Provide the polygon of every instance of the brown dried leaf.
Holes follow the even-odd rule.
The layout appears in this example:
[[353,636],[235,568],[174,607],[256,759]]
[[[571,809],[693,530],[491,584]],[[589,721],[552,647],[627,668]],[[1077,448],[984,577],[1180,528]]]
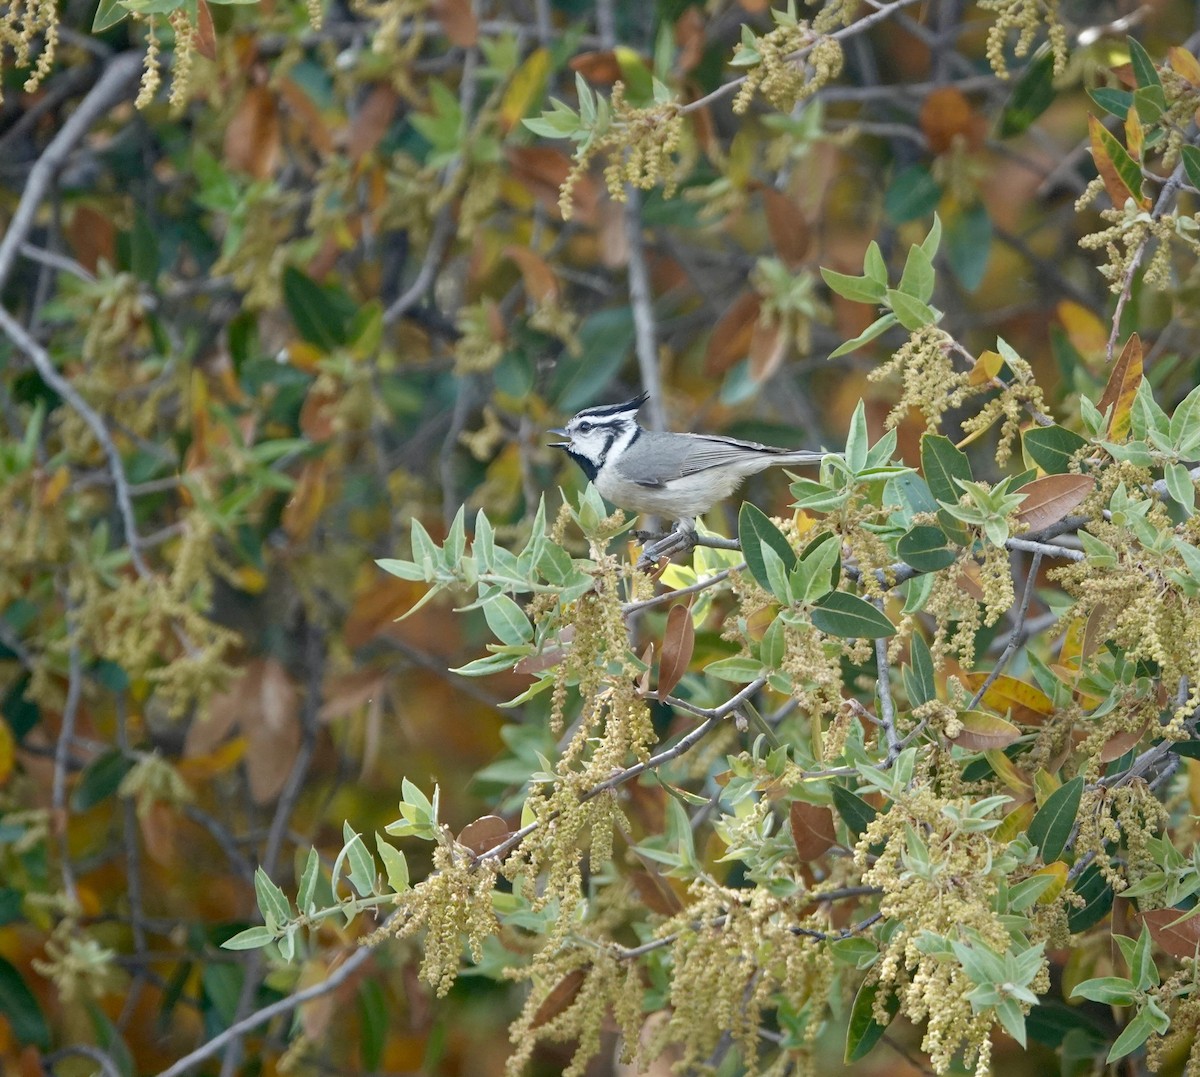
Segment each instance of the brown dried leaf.
[[1095,653],[1103,640],[1103,635],[1106,630],[1108,621],[1107,606],[1102,602],[1094,606],[1088,616],[1083,635],[1081,646],[1081,659],[1085,660]]
[[525,247],[511,245],[505,248],[505,255],[518,265],[526,293],[534,303],[553,302],[557,300],[559,292],[558,280],[554,272],[545,260],[539,255]]
[[501,844],[511,833],[509,826],[503,818],[493,815],[485,815],[466,825],[459,834],[457,840],[459,844],[469,849],[478,856]]
[[1098,409],[1102,413],[1111,406],[1113,410],[1109,419],[1108,435],[1111,440],[1120,441],[1130,432],[1132,405],[1143,376],[1143,351],[1139,336],[1135,331],[1128,339],[1114,368],[1098,405]]
[[257,682],[257,713],[246,713],[241,723],[248,745],[245,761],[251,797],[257,805],[271,802],[283,788],[299,749],[298,693],[280,662],[272,657],[262,661]]
[[780,366],[787,351],[788,337],[780,323],[773,321],[764,323],[760,318],[755,324],[748,353],[751,376],[757,382],[762,383],[774,374]]
[[319,378],[313,381],[305,397],[299,417],[300,431],[312,442],[325,441],[332,437],[336,429],[335,420],[344,395],[339,385]]
[[588,82],[598,85],[611,85],[623,76],[614,50],[586,51],[578,54],[569,61],[568,65],[573,71],[582,75]]
[[1064,518],[1088,496],[1094,486],[1094,478],[1090,476],[1069,474],[1056,474],[1037,479],[1019,489],[1025,496],[1017,513],[1017,519],[1026,524],[1032,531],[1038,531]]
[[1200,909],[1183,910],[1172,907],[1147,911],[1141,914],[1141,918],[1148,926],[1152,940],[1163,951],[1179,959],[1195,957],[1200,946]]
[[250,85],[226,129],[224,144],[224,159],[229,167],[248,173],[256,179],[266,179],[273,175],[281,159],[280,121],[277,103],[273,93],[266,86]]
[[681,74],[686,74],[693,70],[702,60],[706,44],[706,37],[705,33],[706,21],[699,5],[689,5],[676,22],[674,31],[675,43],[679,50],[676,60],[675,70]]
[[786,195],[766,185],[761,192],[771,241],[779,257],[792,269],[803,261],[810,249],[811,233],[808,223],[799,207]]
[[671,693],[687,671],[693,654],[695,639],[694,625],[691,613],[691,602],[674,604],[669,610],[664,634],[660,664],[657,694],[660,700]]
[[102,258],[112,264],[116,261],[115,252],[116,229],[113,217],[89,205],[80,205],[75,208],[65,233],[77,260],[90,272],[95,273]]
[[471,48],[478,43],[478,23],[472,9],[470,0],[433,0],[432,10],[436,18],[442,25],[447,37],[453,45],[462,48]]
[[628,877],[642,901],[651,911],[667,917],[677,915],[683,908],[683,903],[664,877],[652,865],[643,870],[634,870]]
[[797,800],[791,803],[789,811],[793,841],[800,861],[806,863],[817,859],[837,842],[836,830],[832,811],[827,807]]
[[384,692],[388,677],[387,671],[375,667],[367,666],[326,680],[322,688],[323,703],[318,712],[318,719],[323,723],[350,716],[365,704],[381,696]]
[[986,133],[986,126],[982,116],[977,114],[962,91],[952,87],[940,87],[927,95],[920,111],[920,125],[928,140],[931,151],[936,154],[942,154],[951,149],[957,141],[963,141],[971,150],[979,148]]
[[1120,758],[1137,745],[1142,739],[1148,727],[1148,723],[1144,723],[1141,727],[1135,730],[1116,734],[1105,743],[1099,753],[1099,761],[1106,764]]
[[972,750],[984,751],[997,748],[1003,748],[1016,742],[1021,737],[1021,731],[1017,726],[1005,719],[982,711],[962,711],[957,714],[963,727],[958,736],[952,738],[955,744]]
[[197,52],[210,61],[216,61],[216,41],[215,30],[209,6],[206,0],[197,0],[197,20],[193,44]]
[[326,156],[334,152],[334,138],[315,102],[301,86],[289,77],[278,81],[279,98],[290,114],[293,126],[321,155]]
[[761,308],[761,298],[752,291],[743,291],[729,306],[712,331],[705,354],[704,373],[709,377],[719,376],[747,356]]
[[368,94],[359,107],[350,126],[346,149],[346,154],[351,161],[357,161],[377,146],[390,126],[399,101],[397,92],[389,84],[377,84]]
[[328,466],[324,459],[307,460],[302,468],[298,481],[283,511],[281,520],[284,531],[294,540],[303,541],[310,535],[326,503]]
[[586,979],[590,965],[570,971],[548,992],[535,1013],[529,1027],[531,1031],[540,1028],[568,1010],[575,1000]]

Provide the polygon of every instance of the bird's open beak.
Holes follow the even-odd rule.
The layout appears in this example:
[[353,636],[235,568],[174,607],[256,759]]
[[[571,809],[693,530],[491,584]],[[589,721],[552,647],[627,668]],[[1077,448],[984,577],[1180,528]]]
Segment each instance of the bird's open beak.
[[549,447],[567,448],[570,444],[570,436],[565,429],[553,428],[547,430],[547,433],[559,436],[568,440],[561,442],[551,442],[547,443]]

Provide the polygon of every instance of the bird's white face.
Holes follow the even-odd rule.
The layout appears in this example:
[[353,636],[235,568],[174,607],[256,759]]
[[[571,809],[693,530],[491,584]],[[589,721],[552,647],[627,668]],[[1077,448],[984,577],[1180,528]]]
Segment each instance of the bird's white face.
[[578,463],[590,480],[595,480],[598,473],[609,459],[628,445],[638,431],[636,412],[642,401],[638,398],[621,404],[585,409],[572,418],[564,428],[549,431],[568,439],[554,445],[563,449]]

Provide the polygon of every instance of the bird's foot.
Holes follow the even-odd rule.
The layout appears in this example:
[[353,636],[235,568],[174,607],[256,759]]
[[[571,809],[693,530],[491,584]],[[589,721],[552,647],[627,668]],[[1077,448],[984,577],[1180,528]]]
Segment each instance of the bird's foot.
[[637,563],[638,569],[645,571],[652,569],[660,560],[692,549],[697,543],[696,531],[689,529],[677,529],[644,546],[643,551]]

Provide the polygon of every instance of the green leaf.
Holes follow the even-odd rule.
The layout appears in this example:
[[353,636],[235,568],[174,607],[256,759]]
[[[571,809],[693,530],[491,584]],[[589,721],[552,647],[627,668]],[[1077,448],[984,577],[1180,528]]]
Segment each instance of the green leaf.
[[704,669],[705,673],[723,680],[744,684],[748,684],[762,676],[763,672],[763,666],[761,661],[743,657],[734,656],[709,663]]
[[989,261],[993,231],[992,222],[985,203],[980,201],[953,214],[947,222],[945,251],[947,262],[966,292],[975,292],[982,283]]
[[262,868],[258,867],[255,872],[254,883],[258,907],[264,919],[267,928],[274,933],[293,918],[290,904],[282,889],[272,881]]
[[365,977],[359,986],[356,998],[359,1017],[359,1028],[358,1043],[360,1047],[363,1068],[368,1072],[378,1072],[381,1068],[385,1049],[392,1025],[392,1015],[382,987],[377,979]]
[[895,314],[889,312],[877,319],[861,333],[854,338],[845,342],[828,355],[829,359],[836,358],[854,351],[873,340],[898,323],[898,319]]
[[840,591],[834,591],[823,598],[812,610],[811,617],[813,625],[826,633],[843,638],[884,638],[895,634],[895,627],[886,616],[870,603],[859,597]]
[[533,626],[520,606],[509,596],[498,593],[485,600],[482,605],[483,613],[490,629],[500,642],[508,646],[518,646],[533,640]]
[[1153,61],[1144,47],[1138,40],[1132,37],[1127,37],[1131,60],[1136,81],[1139,88],[1155,87],[1162,89],[1161,79]]
[[1003,139],[1024,133],[1054,100],[1053,78],[1054,56],[1052,49],[1046,48],[1038,54],[1028,66],[1015,86],[1001,116],[999,132]]
[[930,649],[923,636],[918,632],[913,634],[910,643],[910,664],[905,670],[911,670],[913,685],[913,690],[909,692],[910,698],[910,706],[919,706],[936,698],[937,693],[934,666]]
[[895,314],[903,327],[911,331],[916,331],[939,320],[937,313],[925,303],[896,289],[888,289],[886,295],[887,304]]
[[50,1031],[37,1000],[15,967],[6,958],[0,957],[0,1015],[6,1018],[13,1037],[17,1043],[33,1045],[43,1051],[50,1050]]
[[70,803],[73,811],[78,812],[86,811],[115,794],[125,776],[134,765],[134,761],[117,748],[100,754],[85,767],[72,794]]
[[898,555],[913,568],[920,572],[935,572],[954,563],[958,557],[958,552],[950,548],[947,536],[941,528],[933,525],[920,525],[912,529],[901,537],[897,545]]
[[1195,188],[1200,189],[1200,148],[1190,145],[1185,145],[1182,149],[1182,155],[1184,167],[1189,183]]
[[887,282],[887,268],[878,241],[872,240],[868,245],[864,258],[864,274],[885,289]]
[[410,884],[410,876],[405,854],[387,842],[383,835],[376,832],[377,848],[384,866],[388,884],[395,893],[401,893],[407,890]]
[[349,878],[352,885],[359,895],[365,897],[376,892],[375,881],[376,875],[375,864],[361,836],[351,828],[347,821],[344,825],[345,844],[343,851],[349,863]]
[[1059,859],[1063,852],[1077,815],[1084,786],[1084,777],[1080,774],[1053,792],[1034,816],[1028,829],[1029,840],[1040,848],[1043,862],[1048,864]]
[[120,23],[129,15],[129,11],[121,5],[120,0],[100,0],[97,7],[91,30],[92,34],[98,34]]
[[1188,468],[1177,462],[1171,462],[1166,465],[1165,472],[1165,480],[1168,491],[1173,499],[1182,506],[1187,514],[1191,515],[1195,508],[1196,491]]
[[297,908],[303,914],[310,914],[315,908],[314,901],[320,866],[320,858],[314,846],[309,851],[297,891]]
[[874,304],[882,303],[886,292],[886,284],[878,282],[867,276],[853,276],[840,273],[823,267],[819,270],[825,282],[835,293],[855,302]]
[[[846,1035],[844,1062],[848,1064],[859,1061],[869,1053],[885,1033],[887,1026],[879,1024],[874,1017],[874,1003],[881,985],[876,981],[866,981],[858,990],[851,1011]],[[890,988],[884,1005],[890,1021],[898,1013],[900,1004],[898,997]]]
[[914,245],[910,249],[898,287],[899,291],[924,303],[930,299],[934,291],[935,275],[932,260],[920,246]]
[[914,165],[903,170],[895,176],[884,197],[884,211],[893,223],[900,224],[923,217],[933,212],[941,198],[943,192],[926,166]]
[[1074,887],[1074,893],[1085,901],[1082,907],[1068,905],[1068,926],[1073,935],[1077,935],[1091,927],[1107,916],[1113,904],[1114,892],[1097,865],[1093,863],[1081,874]]
[[1023,433],[1023,448],[1031,460],[1049,474],[1064,474],[1069,472],[1072,456],[1088,444],[1079,434],[1057,425],[1033,428]]
[[1102,87],[1087,90],[1088,96],[1103,110],[1120,119],[1124,120],[1134,100],[1134,96],[1131,91]]
[[294,267],[288,266],[284,269],[282,281],[284,301],[298,332],[309,343],[327,352],[350,342],[349,328],[356,312],[356,306],[341,289],[323,287]]
[[[970,465],[967,456],[954,446],[945,436],[926,433],[921,437],[921,465],[924,478],[935,500],[956,503],[962,491],[956,480],[971,481]],[[948,537],[960,546],[967,541],[967,529],[950,514],[943,509],[938,509],[938,516]]]
[[876,809],[865,800],[850,790],[840,785],[832,785],[832,798],[834,807],[856,839],[861,836],[878,813]]
[[251,927],[242,931],[221,943],[221,948],[229,950],[243,950],[258,949],[274,941],[277,934],[267,927],[259,925]]
[[1155,1031],[1155,1022],[1148,1008],[1138,1011],[1113,1044],[1106,1059],[1106,1064],[1110,1064],[1124,1057],[1140,1047]]
[[765,590],[772,591],[772,585],[762,548],[767,545],[781,560],[785,572],[790,573],[796,562],[796,555],[786,537],[763,512],[748,502],[744,502],[739,512],[738,533],[744,558],[753,577]]

